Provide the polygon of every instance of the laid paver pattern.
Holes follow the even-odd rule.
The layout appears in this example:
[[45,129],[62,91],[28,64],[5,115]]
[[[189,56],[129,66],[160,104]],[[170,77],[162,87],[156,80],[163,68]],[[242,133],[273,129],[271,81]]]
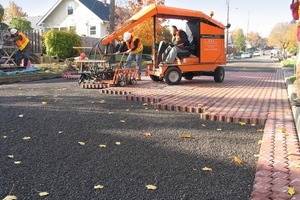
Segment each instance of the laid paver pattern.
[[[299,142],[284,80],[284,74],[282,69],[276,69],[265,71],[227,71],[224,83],[215,83],[212,77],[200,77],[190,81],[183,80],[180,85],[174,86],[170,86],[162,82],[152,82],[149,77],[143,77],[143,81],[129,87],[111,87],[99,90],[101,93],[121,95],[124,95],[127,100],[141,101],[154,104],[157,109],[199,113],[201,119],[239,123],[243,122],[254,125],[257,124],[265,125],[262,143],[257,166],[257,170],[252,193],[252,199],[300,199],[300,155]],[[293,187],[295,191],[294,195],[289,194],[288,190]]]

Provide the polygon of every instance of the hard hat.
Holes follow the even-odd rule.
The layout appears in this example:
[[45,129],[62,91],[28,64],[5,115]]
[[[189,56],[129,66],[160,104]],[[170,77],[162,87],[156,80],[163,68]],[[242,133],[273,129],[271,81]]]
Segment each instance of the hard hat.
[[131,33],[127,32],[125,32],[123,36],[124,41],[126,41],[130,40],[131,36],[132,36]]
[[80,55],[80,56],[83,60],[86,56],[85,53],[82,52]]
[[13,28],[10,30],[10,34],[13,35],[14,35],[19,31],[17,29]]

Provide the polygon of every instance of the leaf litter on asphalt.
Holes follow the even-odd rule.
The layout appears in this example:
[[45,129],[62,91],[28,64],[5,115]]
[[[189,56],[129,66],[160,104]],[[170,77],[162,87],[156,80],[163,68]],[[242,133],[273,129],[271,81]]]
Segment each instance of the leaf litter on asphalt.
[[13,195],[9,195],[7,196],[2,200],[17,200],[17,196]]
[[85,144],[85,142],[79,141],[78,144],[80,144],[82,146],[86,145]]
[[39,196],[42,197],[48,196],[50,194],[47,192],[39,192]]
[[147,184],[149,185],[146,185],[147,190],[156,190],[157,188],[157,186],[151,184]]
[[239,158],[236,156],[234,156],[233,161],[235,163],[239,165],[242,165],[243,163],[243,161]]

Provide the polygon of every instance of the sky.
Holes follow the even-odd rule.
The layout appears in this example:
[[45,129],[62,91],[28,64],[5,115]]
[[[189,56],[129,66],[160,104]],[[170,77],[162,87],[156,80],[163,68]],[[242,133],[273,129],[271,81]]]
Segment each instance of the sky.
[[[245,34],[254,31],[266,38],[277,23],[290,22],[292,18],[290,7],[291,0],[253,0],[251,1],[239,0],[172,0],[165,0],[165,5],[175,7],[198,10],[208,14],[212,11],[216,14],[212,17],[225,25],[227,24],[227,2],[229,2],[229,22],[231,25],[231,30],[242,28]],[[45,15],[58,0],[13,0],[25,12],[30,16]],[[5,8],[8,4],[9,0],[1,0],[0,4]],[[109,0],[107,0],[108,4]]]

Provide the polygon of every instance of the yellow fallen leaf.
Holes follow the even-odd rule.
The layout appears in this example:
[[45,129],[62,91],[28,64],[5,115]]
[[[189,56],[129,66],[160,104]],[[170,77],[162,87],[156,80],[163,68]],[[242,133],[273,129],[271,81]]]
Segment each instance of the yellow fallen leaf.
[[191,135],[187,134],[182,134],[180,137],[183,139],[190,139],[191,137]]
[[194,171],[197,171],[197,169],[195,168],[191,169]]
[[14,155],[8,155],[7,157],[12,159],[13,157],[14,159]]
[[253,127],[257,125],[255,124],[251,124],[252,127],[253,125]]
[[47,105],[47,102],[43,101],[42,104],[43,105]]
[[127,112],[129,112],[129,109],[126,109]]
[[207,111],[206,113],[205,111],[205,114],[209,114],[211,113]]
[[105,104],[107,102],[104,100],[100,100],[99,103],[101,104]]
[[264,142],[261,140],[259,140],[258,143],[260,145]]
[[121,145],[121,142],[117,142],[114,144],[118,145]]
[[217,131],[221,131],[223,129],[218,128],[220,129],[217,129]]
[[77,143],[81,145],[84,146],[85,144],[86,143],[81,141]]
[[146,185],[146,188],[149,190],[156,190],[158,188],[154,185]]
[[19,118],[23,118],[24,116],[24,114],[22,114],[18,115]]
[[96,185],[95,184],[94,189],[103,189],[105,187],[102,185]]
[[143,106],[148,106],[148,103],[144,103]]
[[21,164],[21,161],[14,161],[14,164]]
[[149,137],[153,135],[149,132],[145,132],[144,135],[147,137]]
[[276,132],[281,133],[286,133],[286,129],[284,128],[280,129],[277,129]]
[[28,136],[26,136],[22,138],[24,139],[22,140],[30,140],[32,138]]
[[120,120],[121,123],[125,123],[127,121],[123,120]]
[[257,132],[262,132],[263,134],[264,130],[262,129],[258,129]]
[[39,192],[39,196],[43,197],[49,195],[49,193],[47,192]]
[[240,122],[238,123],[242,126],[245,126],[247,124],[244,122]]
[[2,136],[4,139],[8,137],[5,135]]
[[289,187],[288,191],[288,195],[289,193],[292,197],[295,193],[295,188],[293,187]]
[[64,132],[62,131],[57,132],[60,134]]
[[207,125],[204,124],[200,124],[204,127]]
[[289,152],[286,154],[289,156],[300,156],[300,154],[299,153],[295,153]]
[[104,144],[99,144],[99,147],[102,148],[106,148],[106,145]]
[[259,154],[255,154],[254,157],[259,157],[260,155]]
[[241,160],[236,156],[234,156],[233,160],[236,164],[241,165],[243,164],[243,161]]
[[3,200],[17,200],[17,197],[14,195],[10,195],[6,196]]
[[203,171],[212,171],[212,168],[206,167],[202,168]]
[[291,165],[294,166],[296,168],[300,168],[300,165],[295,164]]

